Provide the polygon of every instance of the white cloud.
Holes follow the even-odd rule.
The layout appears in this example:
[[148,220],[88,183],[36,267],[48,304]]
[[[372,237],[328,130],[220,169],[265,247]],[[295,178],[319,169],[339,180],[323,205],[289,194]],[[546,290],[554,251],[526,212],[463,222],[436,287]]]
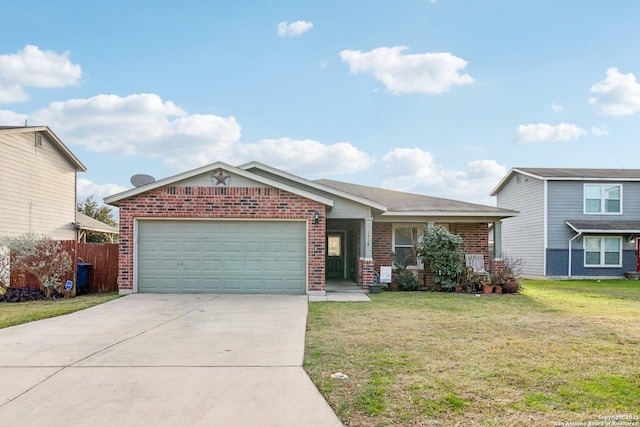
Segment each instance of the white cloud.
[[26,114],[22,114],[16,113],[12,111],[6,110],[0,110],[0,125],[9,126],[23,126],[28,117]]
[[240,138],[241,129],[233,116],[224,118],[214,115],[189,114],[170,101],[163,101],[157,94],[136,94],[123,97],[112,95],[100,95],[86,99],[75,99],[62,102],[55,102],[30,116],[30,122],[46,124],[63,136],[66,143],[82,145],[93,151],[164,158],[166,163],[171,164],[181,171],[218,160],[229,153]]
[[591,131],[593,135],[598,137],[603,136],[605,136],[609,134],[606,123],[601,123],[600,127],[599,128],[595,126],[592,127]]
[[326,145],[310,139],[298,140],[287,138],[280,138],[276,139],[265,139],[252,144],[243,144],[236,147],[236,162],[244,162],[252,160],[259,160],[274,167],[287,170],[292,173],[299,173],[305,176],[339,174],[358,172],[368,168],[375,162],[372,158],[348,142],[341,142],[330,145]]
[[466,73],[462,73],[467,64],[465,60],[448,53],[402,54],[409,48],[402,46],[396,46],[391,48],[383,47],[374,49],[368,52],[363,52],[359,50],[344,50],[339,53],[342,61],[348,63],[351,73],[372,72],[378,81],[382,82],[388,91],[396,95],[412,93],[440,94],[448,91],[452,86],[473,83],[474,79]]
[[551,107],[553,112],[557,112],[556,113],[564,111],[564,107],[558,104],[554,101]]
[[637,83],[633,73],[623,74],[619,72],[617,68],[609,68],[606,73],[607,77],[603,80],[591,86],[591,92],[597,95],[588,99],[590,104],[594,105],[600,113],[614,116],[635,114],[640,111],[640,84]]
[[[314,174],[342,174],[361,171],[370,167],[374,162],[373,158],[346,141],[329,145],[313,140],[297,140],[289,138],[266,139],[253,143],[241,143],[241,127],[233,116],[223,117],[210,114],[190,114],[170,101],[165,101],[157,94],[136,94],[123,97],[112,95],[100,95],[86,99],[76,99],[52,103],[47,107],[28,116],[29,123],[34,125],[45,124],[53,129],[69,145],[82,145],[91,151],[121,155],[160,158],[179,172],[219,161],[238,164],[253,160],[258,160],[286,170],[308,176]],[[27,117],[8,111],[0,110],[0,123],[22,125]]]
[[516,130],[516,141],[527,144],[531,143],[554,142],[567,142],[574,141],[583,136],[589,135],[587,131],[573,124],[561,123],[555,126],[543,123],[538,124],[520,125]]
[[493,204],[489,193],[506,173],[506,168],[493,160],[480,160],[469,162],[464,170],[447,169],[437,164],[432,154],[419,148],[396,148],[384,156],[385,176],[383,187],[402,191],[412,192],[434,196],[486,204]]
[[3,82],[0,76],[0,104],[16,103],[23,102],[29,100],[29,96],[24,90],[21,86],[15,83]]
[[277,32],[280,37],[289,37],[298,36],[310,30],[315,25],[311,22],[305,21],[298,21],[290,23],[285,21],[279,23],[277,27]]
[[26,45],[24,49],[14,54],[0,55],[0,103],[24,102],[30,98],[23,87],[36,87],[47,88],[62,87],[79,84],[82,76],[82,71],[80,65],[74,64],[70,61],[70,55],[69,51],[59,54],[52,51],[41,51],[38,46]]
[[103,204],[103,198],[107,196],[112,195],[129,189],[116,184],[96,184],[91,181],[84,178],[79,178],[77,182],[77,197],[78,201],[83,201],[90,196],[95,196],[93,199]]

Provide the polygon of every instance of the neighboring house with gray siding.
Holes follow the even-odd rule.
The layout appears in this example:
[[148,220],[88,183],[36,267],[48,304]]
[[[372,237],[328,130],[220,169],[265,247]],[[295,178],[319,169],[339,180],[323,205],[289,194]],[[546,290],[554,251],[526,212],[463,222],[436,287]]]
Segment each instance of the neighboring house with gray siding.
[[513,168],[500,182],[490,195],[497,197],[497,207],[519,211],[519,216],[503,219],[501,226],[503,256],[522,260],[522,273],[528,277],[608,277],[623,276],[626,271],[636,271],[638,267],[638,239],[640,235],[640,169],[575,169],[553,168]]
[[0,235],[15,236],[27,233],[42,234],[58,240],[73,240],[77,238],[76,205],[76,172],[87,171],[85,167],[51,130],[45,126],[36,126],[14,127],[0,126],[0,204]]

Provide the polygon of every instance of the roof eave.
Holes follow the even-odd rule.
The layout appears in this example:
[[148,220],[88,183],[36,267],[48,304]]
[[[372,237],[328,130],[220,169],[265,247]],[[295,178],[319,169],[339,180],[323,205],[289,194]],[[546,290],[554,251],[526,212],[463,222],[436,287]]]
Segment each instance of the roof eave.
[[440,217],[478,217],[501,218],[505,218],[517,216],[519,212],[512,211],[490,212],[484,212],[480,211],[476,212],[460,211],[388,211],[380,215],[383,216],[398,216],[402,217],[407,216]]
[[600,229],[578,228],[569,221],[565,221],[565,224],[571,228],[574,232],[581,234],[589,233],[598,234],[640,234],[640,229],[626,229],[618,230],[604,229]]

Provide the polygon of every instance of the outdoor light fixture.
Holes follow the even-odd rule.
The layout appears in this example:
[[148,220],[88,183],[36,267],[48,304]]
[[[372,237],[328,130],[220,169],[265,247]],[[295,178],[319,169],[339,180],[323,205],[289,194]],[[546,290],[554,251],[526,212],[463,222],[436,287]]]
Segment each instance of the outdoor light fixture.
[[315,210],[313,216],[313,222],[314,224],[318,224],[320,220],[320,216],[317,210]]

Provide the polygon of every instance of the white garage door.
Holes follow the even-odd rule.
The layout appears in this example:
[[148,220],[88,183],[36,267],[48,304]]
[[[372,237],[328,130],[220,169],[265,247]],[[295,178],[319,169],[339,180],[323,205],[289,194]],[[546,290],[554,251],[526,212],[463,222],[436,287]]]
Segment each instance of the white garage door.
[[306,290],[306,223],[299,221],[216,221],[166,220],[138,220],[137,275],[138,291],[157,293],[269,293],[304,294]]

